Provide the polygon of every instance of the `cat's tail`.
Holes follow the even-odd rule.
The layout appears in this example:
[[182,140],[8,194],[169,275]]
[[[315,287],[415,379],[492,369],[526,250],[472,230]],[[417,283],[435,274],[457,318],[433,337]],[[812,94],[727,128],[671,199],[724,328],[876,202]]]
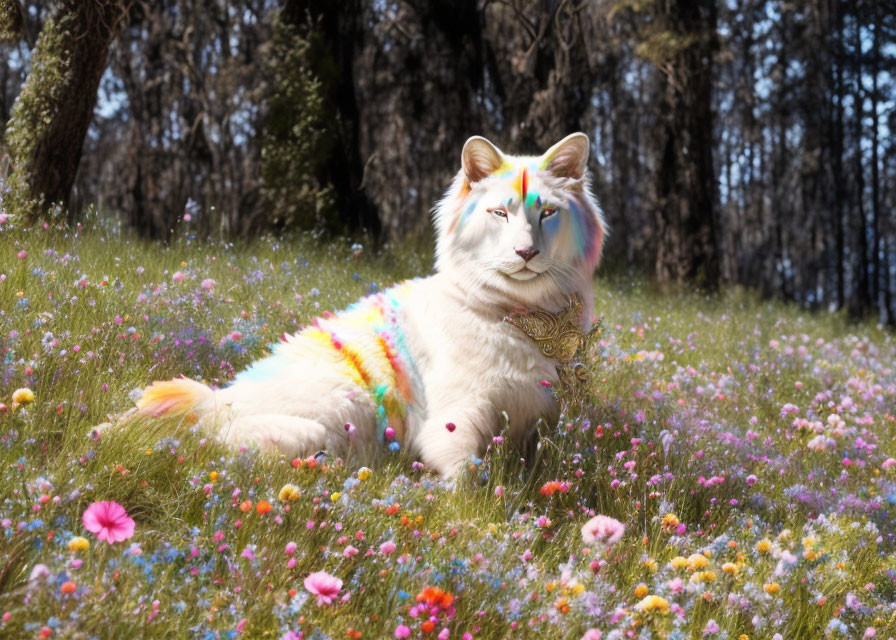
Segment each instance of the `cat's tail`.
[[215,404],[215,392],[204,384],[185,377],[164,381],[156,381],[149,386],[137,402],[137,409],[140,414],[154,417],[184,415],[190,414],[199,415],[213,411]]

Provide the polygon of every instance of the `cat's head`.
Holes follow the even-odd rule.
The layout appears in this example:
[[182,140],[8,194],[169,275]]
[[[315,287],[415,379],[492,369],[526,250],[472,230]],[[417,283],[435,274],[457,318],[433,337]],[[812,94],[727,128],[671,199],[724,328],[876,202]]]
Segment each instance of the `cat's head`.
[[508,156],[483,137],[472,137],[465,143],[462,153],[462,167],[445,196],[434,209],[437,235],[436,267],[439,272],[447,272],[470,288],[525,306],[554,306],[574,293],[590,292],[591,278],[600,258],[606,227],[602,214],[590,191],[586,167],[590,143],[584,133],[575,133],[563,139],[540,156]]

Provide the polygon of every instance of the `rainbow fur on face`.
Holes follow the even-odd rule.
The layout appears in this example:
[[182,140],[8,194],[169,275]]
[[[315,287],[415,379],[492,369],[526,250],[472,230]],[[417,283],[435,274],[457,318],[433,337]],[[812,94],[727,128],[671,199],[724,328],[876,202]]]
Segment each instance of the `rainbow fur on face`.
[[[506,156],[484,138],[472,138],[464,148],[463,167],[434,213],[437,230],[437,267],[441,272],[450,271],[496,295],[528,307],[555,307],[573,292],[588,284],[600,257],[606,226],[599,208],[591,194],[585,166],[588,154],[588,139],[582,134],[572,134],[541,156]],[[538,252],[528,260],[518,252],[533,249]]]

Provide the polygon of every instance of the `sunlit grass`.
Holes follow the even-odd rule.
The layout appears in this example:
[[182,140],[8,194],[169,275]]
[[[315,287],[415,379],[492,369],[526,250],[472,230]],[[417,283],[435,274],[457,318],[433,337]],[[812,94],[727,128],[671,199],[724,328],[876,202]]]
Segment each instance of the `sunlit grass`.
[[[128,394],[151,381],[183,374],[221,385],[285,333],[399,279],[429,273],[429,253],[391,246],[380,252],[307,237],[234,245],[191,242],[188,228],[168,247],[141,242],[98,224],[80,232],[6,225],[0,227],[0,425],[2,485],[0,508],[0,634],[4,637],[282,637],[289,632],[317,638],[391,638],[401,624],[415,637],[437,637],[445,628],[451,638],[580,637],[591,627],[609,637],[748,638],[888,637],[896,632],[896,557],[894,553],[896,349],[892,335],[868,324],[852,325],[841,315],[814,315],[737,290],[709,298],[692,291],[662,292],[619,276],[594,284],[604,331],[593,353],[591,398],[556,425],[539,425],[539,445],[519,452],[509,442],[497,443],[456,482],[446,486],[403,454],[295,461],[222,447],[204,434],[171,421],[147,421],[93,439],[92,427],[133,406]],[[131,541],[110,546],[85,532],[80,514],[94,500],[116,500],[137,522]],[[596,512],[619,519],[628,531],[611,549],[586,548],[579,529]],[[303,587],[304,576],[322,569],[342,579],[345,601],[319,608]],[[429,585],[454,594],[454,613],[436,612],[430,633],[414,597]],[[646,594],[665,597],[670,611],[647,614],[634,607]],[[21,386],[36,392],[34,403],[13,409],[10,396]],[[287,482],[299,487],[301,498],[282,504],[276,495]],[[698,552],[708,559],[703,569],[672,566]],[[90,550],[70,553],[66,545],[75,534],[89,538]],[[28,581],[38,563],[50,569],[47,579]],[[673,512],[681,524],[662,529],[665,514]],[[374,467],[370,477],[358,478],[361,463]],[[274,506],[268,514],[257,511],[261,499]],[[70,595],[59,590],[69,580],[77,585]]]

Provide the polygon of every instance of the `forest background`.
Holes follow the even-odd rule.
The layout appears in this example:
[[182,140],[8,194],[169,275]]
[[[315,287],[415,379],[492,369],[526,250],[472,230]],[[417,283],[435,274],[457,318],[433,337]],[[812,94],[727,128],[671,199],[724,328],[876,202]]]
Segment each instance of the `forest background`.
[[37,0],[0,2],[0,195],[4,209],[37,220],[56,214],[75,222],[91,208],[149,238],[167,240],[177,233],[228,238],[302,228],[326,235],[365,236],[380,244],[429,233],[429,211],[458,168],[461,145],[469,135],[485,135],[511,153],[539,153],[573,130],[591,136],[593,185],[611,226],[604,268],[643,271],[662,283],[694,283],[708,290],[740,283],[816,309],[843,310],[896,326],[896,137],[896,76],[896,3],[891,0],[693,0],[349,0],[338,2],[303,0]]

